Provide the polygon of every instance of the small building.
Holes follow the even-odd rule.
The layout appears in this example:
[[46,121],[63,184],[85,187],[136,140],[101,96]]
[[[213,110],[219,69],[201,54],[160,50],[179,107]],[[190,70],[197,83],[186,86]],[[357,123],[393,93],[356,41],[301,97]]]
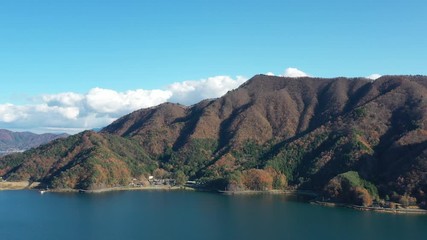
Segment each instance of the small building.
[[196,181],[186,181],[185,185],[187,186],[191,186],[190,187],[198,185]]

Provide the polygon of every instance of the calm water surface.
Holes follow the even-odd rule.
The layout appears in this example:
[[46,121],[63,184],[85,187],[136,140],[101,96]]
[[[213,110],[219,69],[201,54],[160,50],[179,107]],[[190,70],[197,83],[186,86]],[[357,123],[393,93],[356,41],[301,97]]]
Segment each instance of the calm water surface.
[[246,196],[226,196],[209,193],[173,191],[154,191],[113,192],[100,194],[54,193],[40,194],[36,191],[0,191],[0,240],[17,239],[128,239],[277,239],[423,239],[427,239],[427,216],[398,215],[356,211],[348,209],[323,207],[295,201],[284,196],[270,195]]

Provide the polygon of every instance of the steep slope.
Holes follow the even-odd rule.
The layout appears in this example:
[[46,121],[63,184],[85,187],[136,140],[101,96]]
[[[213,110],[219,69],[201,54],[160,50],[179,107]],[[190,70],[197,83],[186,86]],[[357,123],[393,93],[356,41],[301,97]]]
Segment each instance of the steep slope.
[[[118,120],[102,131],[120,135],[124,137],[138,138],[143,135],[162,135],[160,139],[154,138],[150,143],[167,143],[160,145],[178,148],[191,139],[215,139],[220,141],[220,147],[237,144],[249,139],[254,140],[259,143],[264,143],[274,138],[280,139],[292,137],[307,130],[312,129],[334,116],[339,114],[356,104],[349,100],[357,97],[369,81],[365,79],[325,79],[303,78],[295,79],[261,75],[257,75],[239,88],[226,94],[221,98],[213,100],[206,100],[190,107],[185,107],[169,103],[163,104],[155,108],[139,110]],[[157,146],[149,151],[154,154],[158,153]],[[145,136],[143,141],[147,141]]]
[[11,152],[22,151],[27,150],[31,148],[37,147],[41,145],[49,142],[58,138],[64,138],[68,136],[67,134],[36,134],[28,132],[14,132],[4,129],[0,129],[0,152],[6,153]]
[[148,149],[150,153],[157,154],[161,154],[166,146],[169,146],[173,144],[179,136],[184,126],[183,122],[186,120],[187,109],[185,106],[169,103],[165,103],[153,108],[143,109],[123,117],[113,123],[102,130],[102,132],[127,137],[131,137],[139,142],[144,148]]
[[[119,119],[102,130],[99,136],[105,140],[114,138],[124,142],[123,148],[128,144],[147,153],[141,162],[154,163],[143,170],[146,174],[158,166],[172,173],[180,172],[209,186],[221,189],[268,189],[285,187],[287,182],[290,188],[309,189],[324,193],[326,197],[336,201],[349,201],[369,205],[373,199],[389,199],[403,202],[409,200],[420,205],[426,205],[427,177],[427,77],[417,76],[385,76],[373,82],[363,78],[345,79],[291,78],[257,75],[238,88],[217,99],[205,100],[190,107],[169,103],[136,111]],[[40,148],[31,152],[0,159],[0,168],[5,176],[12,179],[15,175],[35,178],[53,184],[51,172],[54,167],[51,163],[46,165],[44,172],[31,172],[26,164],[33,164],[45,151]],[[102,151],[114,156],[119,151],[108,144],[103,144]],[[88,159],[84,147],[75,151],[78,156]],[[56,155],[62,155],[61,159],[73,150],[65,147]],[[103,162],[108,158],[97,152],[90,152]],[[133,159],[138,157],[124,151],[124,158]],[[122,175],[134,177],[135,173]],[[73,184],[67,186],[77,186],[81,181]],[[65,144],[65,139],[56,144]],[[65,170],[70,168],[63,164]],[[75,138],[80,140],[84,135]]]

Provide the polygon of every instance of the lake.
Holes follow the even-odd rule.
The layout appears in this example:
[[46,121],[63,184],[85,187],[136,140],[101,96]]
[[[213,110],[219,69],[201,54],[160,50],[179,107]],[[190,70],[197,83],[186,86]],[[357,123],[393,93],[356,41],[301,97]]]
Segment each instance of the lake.
[[424,239],[427,235],[427,216],[407,215],[398,215],[358,211],[349,209],[324,207],[296,201],[292,198],[280,195],[227,196],[211,193],[184,191],[128,191],[93,194],[65,193],[46,193],[42,195],[36,191],[0,191],[0,240],[17,239],[83,239],[227,239],[386,239]]

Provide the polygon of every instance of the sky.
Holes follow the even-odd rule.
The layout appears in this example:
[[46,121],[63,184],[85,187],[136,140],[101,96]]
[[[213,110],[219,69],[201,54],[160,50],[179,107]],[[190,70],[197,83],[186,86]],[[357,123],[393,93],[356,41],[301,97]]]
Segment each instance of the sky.
[[162,0],[120,0],[115,1],[81,0],[1,0],[0,8],[0,128],[19,131],[76,133],[85,129],[97,128],[107,125],[122,115],[144,107],[149,107],[168,101],[191,105],[204,98],[218,97],[259,73],[295,77],[307,75],[316,77],[361,76],[400,74],[427,75],[427,0],[283,0],[279,1],[195,0],[168,1]]

